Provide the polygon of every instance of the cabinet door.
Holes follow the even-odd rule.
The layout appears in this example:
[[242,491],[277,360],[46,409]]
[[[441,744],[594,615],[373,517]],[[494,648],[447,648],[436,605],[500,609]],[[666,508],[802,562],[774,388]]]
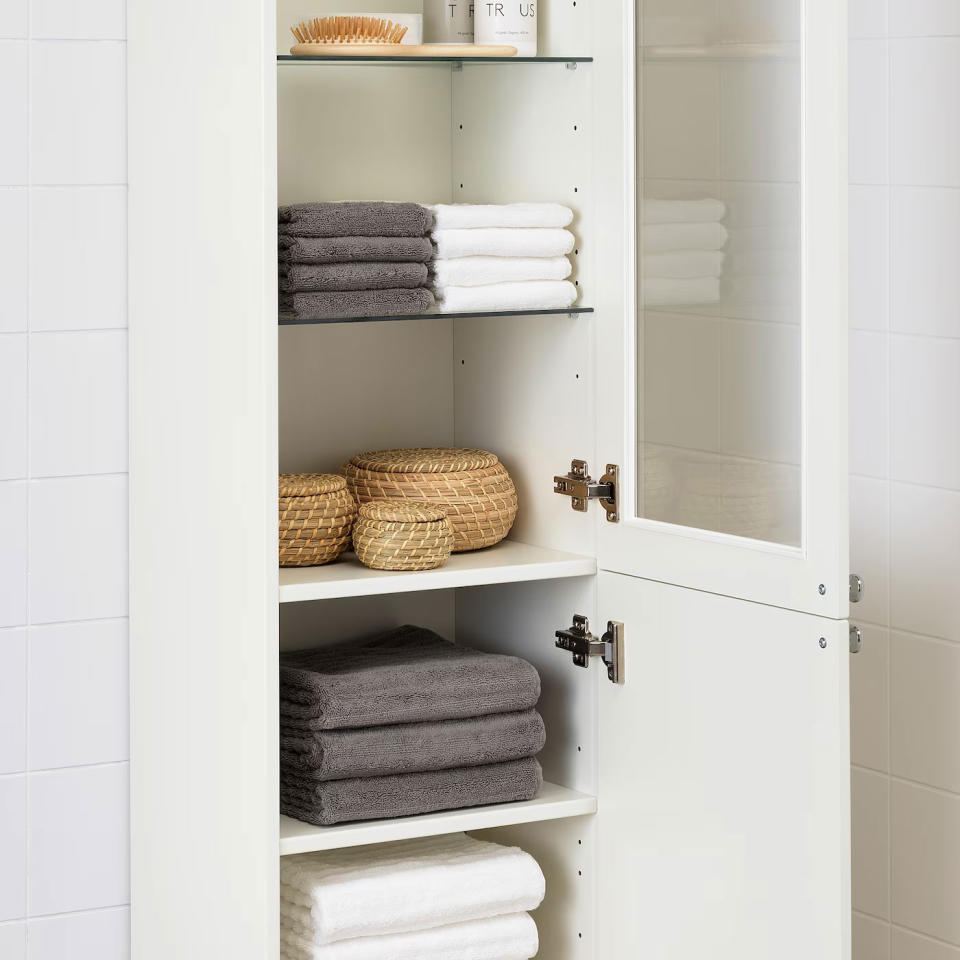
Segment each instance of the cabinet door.
[[595,957],[619,960],[771,960],[849,960],[849,852],[848,645],[846,623],[610,573],[599,574],[599,609],[624,621],[625,682],[617,687],[594,667],[599,687],[598,946]]
[[840,619],[847,614],[846,171],[845,13],[843,0],[785,0],[729,2],[638,0],[625,6],[625,35],[636,43],[602,36],[596,65],[596,113],[604,132],[595,154],[600,270],[596,333],[597,459],[620,466],[620,522],[598,521],[601,568]]

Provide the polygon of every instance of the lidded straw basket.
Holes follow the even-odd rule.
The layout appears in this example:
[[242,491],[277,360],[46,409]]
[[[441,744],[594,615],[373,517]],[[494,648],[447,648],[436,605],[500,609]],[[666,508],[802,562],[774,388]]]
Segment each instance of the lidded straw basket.
[[357,511],[355,502],[343,477],[329,474],[281,474],[279,480],[279,566],[309,566],[325,564],[339,557],[350,546],[351,534]]
[[494,454],[476,449],[434,448],[409,448],[365,453],[352,457],[342,469],[350,491],[361,505],[375,499],[401,499],[422,501],[442,506],[453,528],[453,552],[462,552],[490,546],[502,540],[510,530],[517,514],[517,497],[514,485],[506,470]]
[[450,556],[454,538],[450,522],[442,505],[422,501],[393,499],[395,500],[372,500],[360,506],[353,533],[354,549],[359,560],[368,567],[384,570],[429,570],[443,565]]

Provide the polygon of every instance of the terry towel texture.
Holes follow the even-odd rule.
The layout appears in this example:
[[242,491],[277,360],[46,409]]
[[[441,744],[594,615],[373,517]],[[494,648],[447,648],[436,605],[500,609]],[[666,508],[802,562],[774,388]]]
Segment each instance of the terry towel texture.
[[534,799],[542,784],[542,773],[539,763],[532,757],[510,762],[389,776],[318,782],[281,772],[280,787],[280,808],[282,813],[305,822],[321,826],[344,822],[401,817],[436,811]]
[[432,259],[433,247],[429,237],[344,237],[322,238],[296,237],[282,235],[278,238],[279,256],[281,263],[320,264],[354,262],[414,262],[427,263]]
[[691,304],[704,304],[718,302],[720,294],[719,279],[714,276],[690,279],[677,279],[645,278],[642,282],[644,304],[649,307]]
[[642,238],[644,255],[664,253],[674,251],[713,251],[722,249],[728,238],[727,230],[722,224],[714,222],[705,223],[678,223],[644,226]]
[[294,237],[422,237],[429,233],[433,224],[433,214],[428,208],[412,203],[366,202],[319,202],[295,204],[280,207],[278,214],[279,233]]
[[292,930],[322,945],[350,938],[399,933],[535,909],[543,899],[545,887],[544,875],[533,857],[518,848],[482,841],[462,833],[284,857],[280,862],[281,910]]
[[568,226],[574,220],[571,208],[555,203],[513,203],[509,204],[439,204],[431,207],[435,218],[435,229],[500,227],[507,228],[560,228]]
[[428,267],[423,263],[401,262],[351,262],[324,264],[280,264],[280,290],[286,293],[303,292],[358,291],[397,288],[414,288],[424,286],[428,278]]
[[406,289],[394,287],[389,289],[312,293],[282,294],[280,298],[280,312],[295,314],[298,318],[305,319],[375,316],[401,316],[428,312],[436,305],[432,291],[425,287]]
[[555,257],[568,255],[574,247],[575,237],[569,230],[558,228],[513,229],[509,228],[481,228],[477,229],[437,229],[432,235],[436,250],[436,259],[440,260],[476,256],[511,257]]
[[361,938],[320,946],[291,932],[281,923],[281,956],[289,960],[528,960],[537,954],[539,947],[538,931],[532,918],[525,912],[398,934]]
[[451,643],[428,629],[407,625],[365,642],[340,644],[320,649],[283,654],[280,660],[281,721],[287,732],[338,729],[466,718],[533,709],[540,695],[540,679],[535,667],[518,657],[485,653]]
[[451,286],[476,286],[508,282],[517,282],[533,280],[563,280],[570,276],[572,268],[568,257],[512,257],[473,256],[461,258],[435,261],[431,267],[435,286],[442,289]]
[[717,222],[723,219],[726,213],[726,205],[718,199],[706,198],[695,200],[676,200],[644,199],[643,204],[643,221],[647,224],[689,223],[706,223]]
[[578,292],[574,284],[566,280],[553,281],[529,281],[514,283],[499,283],[480,286],[451,286],[437,290],[442,298],[441,311],[452,312],[539,309],[562,309],[570,306],[576,301]]
[[380,776],[497,763],[533,756],[544,747],[545,730],[542,718],[534,709],[458,720],[319,731],[309,736],[288,734],[282,727],[280,743],[281,765],[286,775],[319,781]]

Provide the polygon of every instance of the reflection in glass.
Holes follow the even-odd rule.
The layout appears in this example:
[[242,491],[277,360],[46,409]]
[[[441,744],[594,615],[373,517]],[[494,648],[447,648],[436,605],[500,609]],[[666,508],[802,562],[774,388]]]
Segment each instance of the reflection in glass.
[[638,300],[638,516],[680,525],[790,545],[801,543],[800,62],[798,57],[802,0],[638,0],[639,283]]

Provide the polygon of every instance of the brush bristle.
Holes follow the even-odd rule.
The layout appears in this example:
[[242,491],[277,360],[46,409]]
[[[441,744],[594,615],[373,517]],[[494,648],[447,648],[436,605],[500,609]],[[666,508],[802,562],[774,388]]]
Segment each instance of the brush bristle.
[[407,27],[380,18],[360,16],[337,16],[333,17],[314,18],[290,28],[298,43],[305,44],[312,43],[335,44],[359,43],[364,44],[400,44],[407,31]]

